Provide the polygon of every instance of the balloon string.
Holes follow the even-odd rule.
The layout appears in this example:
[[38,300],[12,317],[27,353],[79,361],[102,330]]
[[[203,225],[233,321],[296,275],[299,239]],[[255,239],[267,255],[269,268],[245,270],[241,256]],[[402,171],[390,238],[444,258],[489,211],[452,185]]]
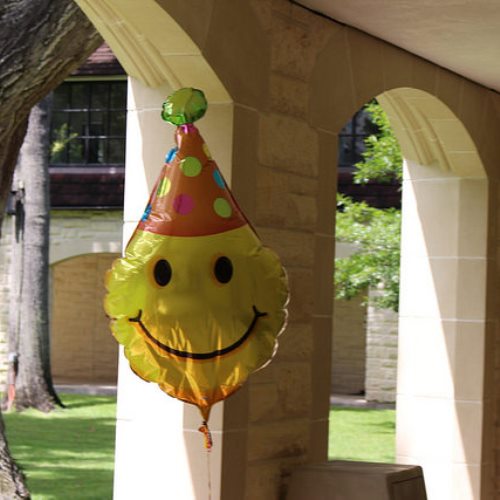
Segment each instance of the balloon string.
[[204,445],[207,451],[209,452],[213,446],[213,442],[211,433],[209,429],[207,421],[204,420],[198,430],[204,434]]
[[211,492],[211,475],[210,458],[210,454],[213,444],[212,436],[210,431],[206,420],[203,420],[202,424],[198,430],[203,433],[204,437],[204,445],[206,450],[207,464],[207,471],[208,493],[208,500],[211,500],[212,497]]
[[210,451],[211,451],[208,447],[206,450],[207,463],[207,467],[208,495],[208,500],[212,500],[211,481],[211,476],[210,457]]

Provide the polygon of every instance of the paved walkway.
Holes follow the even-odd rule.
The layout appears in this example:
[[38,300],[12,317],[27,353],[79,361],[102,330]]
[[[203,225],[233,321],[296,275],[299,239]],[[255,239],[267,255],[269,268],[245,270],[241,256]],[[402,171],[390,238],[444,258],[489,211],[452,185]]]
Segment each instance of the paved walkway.
[[55,384],[55,388],[57,392],[64,393],[80,394],[95,395],[117,395],[117,389],[116,385],[108,385],[86,384]]
[[351,395],[344,395],[336,394],[330,396],[330,404],[341,407],[356,408],[388,409],[395,409],[395,403],[389,403],[369,402],[361,396]]
[[[68,384],[55,384],[56,392],[77,394],[98,395],[105,395],[116,396],[117,392],[117,385],[83,384]],[[361,396],[351,395],[344,395],[336,394],[330,396],[330,404],[340,407],[357,408],[393,409],[395,408],[395,403],[387,403],[369,402]]]

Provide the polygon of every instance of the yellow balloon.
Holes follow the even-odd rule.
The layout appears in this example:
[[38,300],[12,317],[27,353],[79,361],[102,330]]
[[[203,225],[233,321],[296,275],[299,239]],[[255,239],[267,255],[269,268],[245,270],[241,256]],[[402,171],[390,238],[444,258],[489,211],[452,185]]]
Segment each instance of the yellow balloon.
[[125,348],[125,354],[133,371],[145,380],[157,383],[161,389],[170,395],[199,407],[206,422],[212,405],[236,391],[252,372],[264,366],[273,356],[277,348],[277,338],[285,326],[287,314],[288,290],[286,275],[276,254],[263,245],[239,208],[197,129],[189,120],[203,115],[204,94],[197,89],[183,89],[169,98],[162,115],[166,120],[172,112],[174,123],[181,123],[176,132],[177,147],[170,152],[149,201],[144,214],[127,246],[124,257],[115,261],[106,278],[107,295],[105,299],[105,309],[111,320],[112,333]]
[[206,421],[211,405],[230,395],[244,383],[250,373],[266,364],[272,357],[277,347],[277,338],[285,325],[288,294],[286,275],[275,253],[262,245],[251,228],[246,226],[216,235],[193,237],[164,236],[138,230],[128,245],[124,259],[116,260],[106,278],[108,293],[105,302],[106,313],[112,318],[112,331],[117,340],[125,346],[125,354],[133,370],[145,380],[155,382],[170,395],[199,407]]

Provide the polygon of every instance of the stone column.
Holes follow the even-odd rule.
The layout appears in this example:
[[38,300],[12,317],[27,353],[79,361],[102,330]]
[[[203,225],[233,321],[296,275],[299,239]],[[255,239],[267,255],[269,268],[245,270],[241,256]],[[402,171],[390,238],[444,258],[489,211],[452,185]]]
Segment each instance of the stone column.
[[[121,349],[119,367],[114,493],[114,500],[127,500],[131,498],[170,498],[189,500],[206,497],[210,487],[213,499],[220,498],[223,439],[223,404],[216,404],[209,420],[215,444],[208,460],[203,444],[203,435],[197,431],[202,420],[196,407],[182,403],[166,395],[155,384],[144,382],[133,374]],[[129,83],[124,220],[124,244],[125,246],[143,212],[151,189],[163,165],[165,154],[174,144],[174,128],[161,120],[160,115],[161,104],[172,91],[166,84],[153,90],[130,77]],[[232,104],[225,102],[210,106],[200,128],[226,178],[230,179],[229,163],[231,151],[232,131]]]
[[397,462],[418,463],[423,467],[429,499],[480,500],[481,493],[483,414],[485,410],[483,380],[485,358],[486,304],[486,283],[487,181],[483,178],[460,178],[452,173],[410,162],[405,174],[403,193],[402,248],[397,411]]

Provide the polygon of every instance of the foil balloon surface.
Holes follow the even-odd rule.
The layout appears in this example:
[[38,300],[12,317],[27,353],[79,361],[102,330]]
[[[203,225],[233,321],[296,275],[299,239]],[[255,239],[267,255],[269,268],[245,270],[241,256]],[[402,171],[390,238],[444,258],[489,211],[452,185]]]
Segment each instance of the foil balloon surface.
[[177,146],[167,154],[165,164],[151,195],[143,216],[126,248],[124,257],[116,260],[106,276],[105,310],[111,319],[112,333],[124,349],[132,370],[144,380],[156,383],[169,395],[197,406],[206,422],[212,405],[234,393],[245,381],[249,374],[267,364],[277,350],[277,338],[286,324],[288,292],[286,275],[275,252],[263,246],[256,233],[238,206],[199,132],[193,122],[203,116],[207,107],[205,97],[200,90],[187,88],[176,91],[163,105],[162,118],[178,126],[175,135]]

